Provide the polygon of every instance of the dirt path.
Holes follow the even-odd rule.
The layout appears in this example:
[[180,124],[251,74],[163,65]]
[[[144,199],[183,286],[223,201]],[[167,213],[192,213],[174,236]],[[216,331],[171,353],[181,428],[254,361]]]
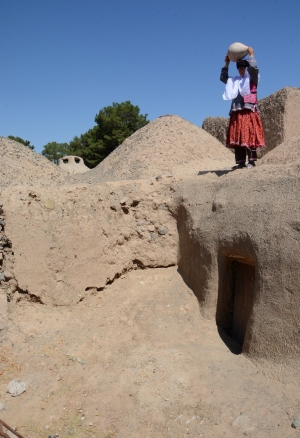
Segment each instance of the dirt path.
[[[196,299],[174,268],[138,270],[118,279],[104,290],[86,298],[74,307],[50,307],[24,301],[19,303],[12,312],[8,330],[2,334],[0,370],[0,401],[4,406],[0,417],[26,437],[36,438],[59,434],[59,437],[135,438],[182,437],[267,437],[278,438],[298,436],[299,431],[291,427],[292,419],[300,413],[298,381],[279,368],[253,363],[244,356],[233,354],[220,338],[214,321],[203,320]],[[18,397],[11,397],[6,391],[6,386],[15,377],[27,383],[27,391]]]

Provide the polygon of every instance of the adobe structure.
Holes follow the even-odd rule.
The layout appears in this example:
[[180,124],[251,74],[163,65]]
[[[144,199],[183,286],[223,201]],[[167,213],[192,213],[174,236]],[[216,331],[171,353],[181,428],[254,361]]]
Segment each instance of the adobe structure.
[[[228,410],[226,419],[219,420],[223,407],[219,406],[215,417],[209,417],[219,396],[224,405],[233,385],[247,377],[252,384],[265,385],[247,360],[260,361],[292,371],[299,369],[300,271],[299,267],[300,253],[299,161],[300,135],[295,126],[294,114],[298,90],[285,89],[268,98],[274,108],[282,102],[281,137],[284,141],[279,145],[269,136],[269,151],[256,168],[230,171],[234,156],[218,140],[202,129],[177,116],[166,116],[155,120],[136,132],[94,169],[83,174],[70,175],[24,146],[1,137],[1,155],[9,167],[8,175],[1,175],[0,212],[0,288],[1,341],[7,357],[14,357],[14,345],[18,345],[18,356],[33,360],[32,365],[20,364],[20,378],[26,379],[32,387],[42,388],[44,375],[53,394],[52,409],[57,408],[52,424],[59,424],[62,409],[78,409],[84,421],[83,408],[85,394],[98,405],[100,394],[103,406],[89,427],[99,423],[103,436],[148,436],[147,423],[155,436],[181,436],[192,416],[207,422],[206,436],[219,436],[227,428],[228,436],[287,436],[287,430],[277,432],[277,419],[260,427]],[[204,357],[210,357],[208,367],[215,381],[223,378],[220,395],[210,401],[219,388],[209,391],[203,387]],[[240,353],[241,368],[234,368],[239,378],[229,372],[237,365],[232,358],[217,359],[222,347],[214,337],[216,332],[231,352]],[[3,395],[9,378],[14,378],[18,368],[6,366],[4,361],[0,388]],[[83,368],[76,370],[76,379],[70,380],[70,366],[75,362],[89,370],[88,377]],[[131,433],[137,410],[142,422],[136,426],[137,435]],[[265,126],[277,126],[277,122],[266,112]],[[239,412],[247,407],[243,396],[235,407]],[[191,436],[197,436],[200,425],[190,425]],[[289,388],[291,400],[298,391],[294,382]],[[163,288],[159,293],[154,283],[162,276]],[[161,433],[171,417],[170,432]],[[280,400],[270,393],[269,384],[266,398]],[[280,412],[289,408],[278,401]],[[20,410],[21,402],[15,400],[13,407]],[[259,412],[253,411],[249,417],[258,419]],[[199,387],[205,396],[199,404]],[[163,276],[162,269],[171,273],[169,279]],[[34,428],[40,420],[32,414]],[[8,420],[14,419],[12,409],[7,416]],[[184,422],[176,422],[183,411]],[[50,413],[43,397],[43,409]],[[36,169],[34,179],[28,168]],[[222,169],[224,173],[220,176],[214,171]],[[251,401],[257,400],[256,388]],[[20,420],[25,421],[26,415],[20,414]],[[168,324],[172,328],[167,338]],[[28,347],[31,356],[25,356]]]
[[[15,257],[3,249],[2,291],[21,289],[46,304],[67,305],[76,302],[92,288],[103,289],[113,278],[136,267],[167,266],[178,264],[180,272],[197,297],[205,315],[216,319],[217,324],[231,335],[233,329],[235,290],[235,276],[245,276],[246,266],[251,266],[251,286],[244,285],[245,290],[250,287],[248,309],[237,337],[247,354],[285,359],[288,355],[298,356],[300,344],[297,322],[300,316],[298,287],[299,283],[299,170],[298,157],[287,151],[285,165],[268,167],[268,159],[252,172],[231,172],[220,177],[212,173],[191,177],[185,166],[178,168],[184,154],[189,167],[201,168],[207,153],[206,169],[214,171],[221,156],[228,169],[232,155],[204,131],[176,116],[170,116],[154,121],[134,134],[93,170],[60,187],[8,187],[1,195],[5,224],[3,243],[9,241]],[[151,169],[150,159],[161,146],[161,138],[157,144],[155,138],[171,127],[179,142],[170,135],[168,140],[178,152],[174,155],[167,146],[162,159],[155,162],[155,169]],[[190,142],[191,152],[187,150],[184,140],[184,131],[201,137],[202,141]],[[299,149],[299,136],[295,140],[281,147]],[[273,343],[274,330],[278,333],[275,350]],[[235,264],[241,273],[231,273]],[[88,276],[83,275],[86,266],[90,267]],[[141,232],[143,222],[147,225],[147,231]],[[38,278],[32,274],[38,268]],[[143,156],[144,152],[149,155],[148,160]],[[140,248],[141,239],[146,243]],[[177,178],[178,174],[189,178]],[[114,181],[122,176],[122,182]]]
[[65,156],[59,159],[59,164],[58,164],[60,168],[70,174],[75,174],[84,173],[90,170],[84,163],[84,161],[81,157],[75,156]]

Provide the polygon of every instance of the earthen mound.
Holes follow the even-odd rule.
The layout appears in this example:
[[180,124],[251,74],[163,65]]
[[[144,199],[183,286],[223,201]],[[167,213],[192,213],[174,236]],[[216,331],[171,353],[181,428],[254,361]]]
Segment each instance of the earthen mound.
[[261,159],[260,163],[261,165],[272,164],[278,165],[285,164],[291,164],[296,162],[300,162],[300,130],[296,135],[282,143],[274,149]]
[[3,188],[12,185],[23,185],[48,186],[52,183],[57,184],[61,184],[66,182],[66,173],[64,172],[42,155],[36,153],[29,148],[13,140],[2,137],[0,137],[1,173],[0,171],[0,187]]
[[159,117],[133,134],[94,169],[84,175],[75,176],[77,180],[95,182],[140,179],[155,177],[159,175],[178,174],[186,175],[190,173],[197,174],[197,170],[211,170],[229,168],[232,164],[232,154],[215,138],[199,127],[175,115]]

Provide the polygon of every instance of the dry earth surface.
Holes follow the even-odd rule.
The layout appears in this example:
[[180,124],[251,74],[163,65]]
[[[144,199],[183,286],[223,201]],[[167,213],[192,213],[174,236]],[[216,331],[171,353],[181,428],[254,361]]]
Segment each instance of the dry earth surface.
[[[291,427],[292,420],[300,415],[299,374],[297,369],[261,360],[255,362],[239,352],[238,346],[219,333],[214,319],[204,318],[200,312],[198,301],[177,271],[177,266],[142,269],[129,264],[127,271],[103,285],[103,290],[94,289],[66,305],[41,304],[37,296],[25,291],[18,291],[18,299],[9,303],[7,325],[0,333],[0,418],[16,428],[25,438],[61,437],[120,438],[199,437],[216,438],[220,437],[285,438],[299,436],[299,430]],[[89,195],[80,195],[79,204],[83,209],[85,199],[100,193],[112,193],[111,184],[115,184],[113,199],[103,199],[103,212],[108,211],[107,228],[112,227],[113,234],[122,220],[122,200],[129,182],[105,183],[109,181],[147,178],[138,185],[141,199],[148,198],[140,212],[141,218],[134,219],[136,211],[126,215],[127,220],[142,220],[152,212],[151,222],[155,223],[153,208],[163,204],[169,186],[176,186],[186,177],[195,178],[198,171],[231,168],[234,157],[214,138],[199,128],[176,116],[167,116],[156,120],[133,135],[97,168],[83,175],[69,176],[45,159],[13,141],[1,138],[1,155],[3,170],[0,179],[1,194],[17,194],[17,187],[8,193],[11,185],[20,186],[19,200],[15,196],[16,219],[10,223],[16,228],[18,214],[26,211],[27,194],[33,189],[42,193],[56,192],[60,208],[65,198],[66,204],[63,220],[58,216],[58,236],[62,238],[73,220],[66,217],[72,211],[71,192],[92,190]],[[296,156],[286,168],[276,166],[276,148],[271,162],[265,157],[256,170],[258,180],[280,174],[297,174]],[[36,234],[25,216],[20,219],[20,227],[27,226],[25,240],[30,236],[37,244],[43,226],[43,215],[51,216],[34,200],[31,207],[36,226]],[[14,398],[5,391],[12,378],[26,382],[27,391]],[[146,229],[144,238],[132,240],[143,256],[154,245]],[[172,255],[166,245],[158,250],[162,260],[174,259],[175,238],[171,237]],[[112,252],[116,244],[116,260],[122,252],[118,243],[119,236],[110,235]],[[56,267],[69,249],[64,247],[48,267]],[[240,180],[247,175],[248,169],[221,178]],[[203,184],[213,185],[217,177],[213,174],[202,175]],[[103,222],[107,216],[86,207],[85,215],[98,215]],[[86,272],[78,266],[75,273],[80,284]],[[110,219],[115,212],[111,205],[118,207],[119,222]],[[12,219],[14,196],[7,201]],[[39,266],[32,267],[32,275],[39,279]],[[296,136],[290,146],[296,150],[300,147]],[[99,254],[99,271],[105,269]],[[33,246],[30,250],[32,255],[40,249]],[[40,238],[40,247],[44,249],[45,239]],[[172,227],[170,215],[162,218],[169,221]],[[20,229],[18,240],[23,246]],[[16,266],[12,257],[10,267]],[[95,237],[95,248],[99,246]],[[89,245],[93,252],[93,241]]]
[[[1,402],[5,405],[0,417],[26,437],[46,437],[57,434],[61,437],[186,437],[281,437],[299,436],[291,426],[292,419],[300,409],[298,388],[288,370],[265,363],[254,363],[242,355],[234,354],[221,340],[214,321],[201,318],[196,297],[182,280],[175,266],[164,269],[135,270],[116,280],[103,291],[91,296],[74,306],[54,307],[23,301],[11,312],[8,330],[2,335],[0,388]],[[20,396],[12,397],[5,391],[9,381],[16,377],[26,382],[28,390]]]

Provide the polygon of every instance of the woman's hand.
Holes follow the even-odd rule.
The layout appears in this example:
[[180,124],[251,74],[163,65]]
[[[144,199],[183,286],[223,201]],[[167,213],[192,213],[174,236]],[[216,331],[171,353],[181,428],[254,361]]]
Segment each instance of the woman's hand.
[[254,56],[254,51],[252,47],[248,47],[247,49],[250,56]]
[[227,55],[226,54],[224,61],[225,59],[225,66],[228,67],[230,62],[229,56]]

